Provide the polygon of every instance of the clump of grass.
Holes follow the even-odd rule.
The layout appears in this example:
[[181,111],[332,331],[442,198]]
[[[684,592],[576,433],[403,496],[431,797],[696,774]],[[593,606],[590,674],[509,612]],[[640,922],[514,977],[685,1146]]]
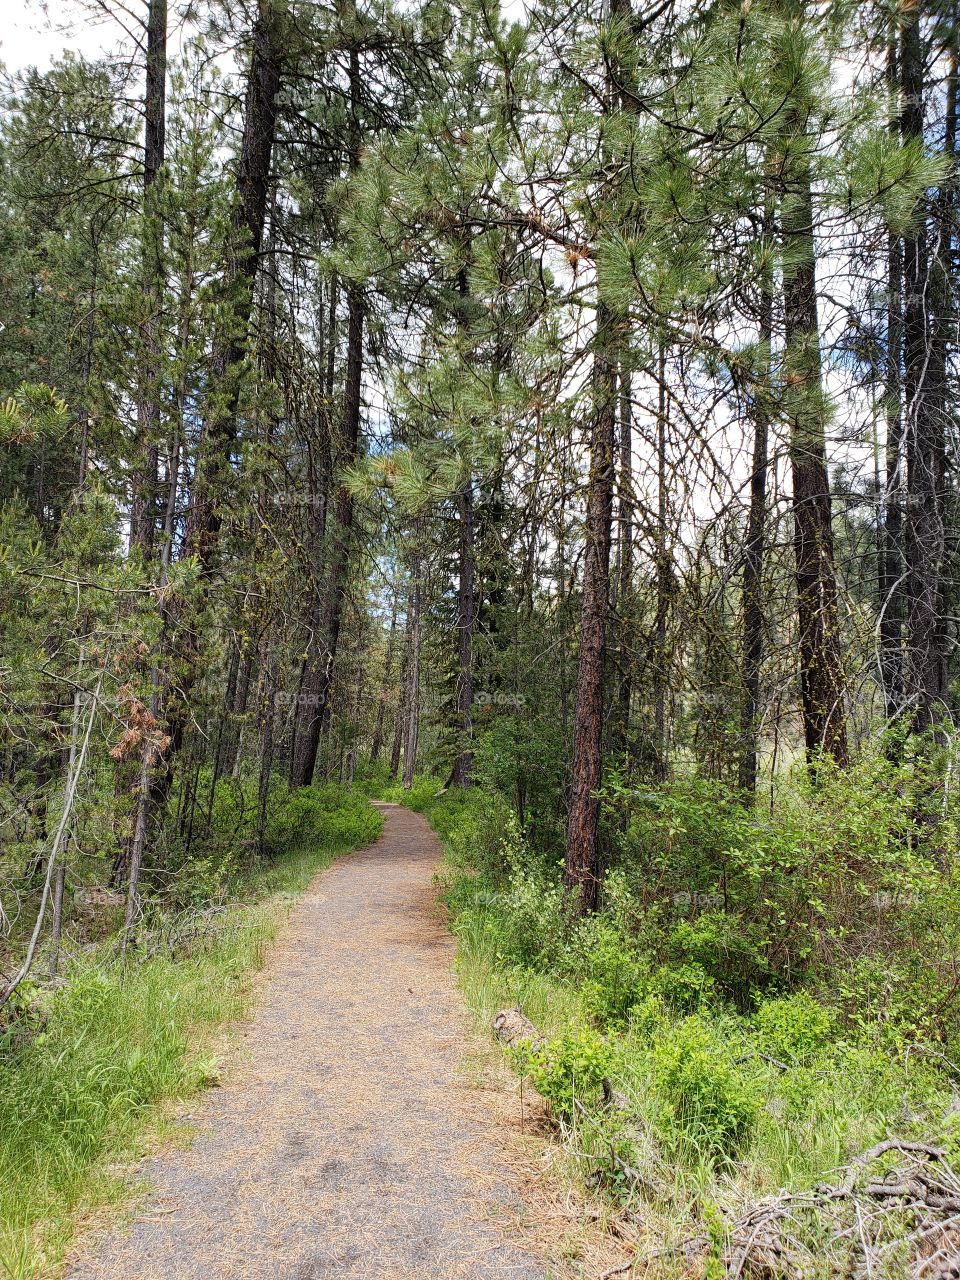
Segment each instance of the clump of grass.
[[23,1011],[0,1044],[0,1275],[15,1280],[47,1274],[62,1255],[78,1215],[124,1196],[130,1188],[112,1167],[134,1158],[143,1148],[145,1137],[161,1120],[163,1104],[184,1099],[217,1077],[211,1052],[214,1030],[249,1013],[252,992],[251,973],[262,965],[266,950],[289,910],[291,898],[337,855],[369,842],[380,832],[381,817],[360,799],[342,793],[338,804],[330,795],[309,813],[300,801],[301,822],[290,829],[290,853],[255,873],[244,886],[244,900],[217,915],[215,927],[173,954],[152,950],[147,936],[140,955],[126,964],[106,953],[77,955],[67,963],[63,982],[53,990],[26,990]]

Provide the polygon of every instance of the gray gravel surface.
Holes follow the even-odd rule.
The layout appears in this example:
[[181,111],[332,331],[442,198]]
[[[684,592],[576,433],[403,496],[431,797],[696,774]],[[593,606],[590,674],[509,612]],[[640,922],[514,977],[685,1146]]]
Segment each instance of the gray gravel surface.
[[466,1081],[457,1068],[468,1033],[452,970],[452,941],[437,916],[433,880],[440,846],[424,820],[407,810],[385,806],[386,830],[375,846],[341,860],[319,875],[297,906],[271,959],[257,1014],[244,1030],[244,1048],[224,1087],[207,1091],[197,1109],[198,1135],[188,1150],[164,1152],[144,1169],[152,1191],[132,1223],[99,1240],[69,1269],[70,1280],[315,1280],[352,1277],[389,1280],[544,1280],[545,1271],[522,1240],[520,1187],[502,1154],[495,1101]]

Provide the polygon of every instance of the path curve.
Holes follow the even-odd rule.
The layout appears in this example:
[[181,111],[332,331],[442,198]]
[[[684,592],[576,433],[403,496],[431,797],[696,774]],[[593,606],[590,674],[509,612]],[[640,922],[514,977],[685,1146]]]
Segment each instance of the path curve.
[[452,940],[437,918],[432,877],[440,854],[439,842],[422,817],[394,806],[382,806],[387,822],[377,844],[339,861],[318,876],[298,903],[270,961],[258,1011],[244,1031],[245,1058],[224,1087],[206,1092],[199,1106],[197,1138],[188,1150],[165,1153],[147,1164],[151,1196],[130,1227],[109,1236],[69,1271],[70,1280],[407,1280],[543,1280],[545,1270],[512,1234],[519,1202],[516,1186],[498,1158],[483,1094],[469,1088],[456,1071],[465,1035],[464,1015],[452,973]]

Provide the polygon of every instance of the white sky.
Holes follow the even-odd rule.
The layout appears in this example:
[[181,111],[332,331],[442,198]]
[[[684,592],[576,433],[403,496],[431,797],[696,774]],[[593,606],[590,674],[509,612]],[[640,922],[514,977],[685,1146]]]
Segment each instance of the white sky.
[[78,6],[70,0],[48,0],[46,15],[38,0],[0,0],[0,61],[12,70],[34,65],[46,67],[67,48],[89,56],[113,45],[118,33],[116,29],[78,16]]

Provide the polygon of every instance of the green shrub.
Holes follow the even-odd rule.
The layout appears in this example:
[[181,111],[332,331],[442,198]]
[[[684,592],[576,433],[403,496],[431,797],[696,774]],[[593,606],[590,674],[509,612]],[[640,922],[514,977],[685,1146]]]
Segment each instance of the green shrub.
[[405,788],[401,782],[392,781],[381,790],[378,797],[386,802],[399,804],[418,812],[426,812],[444,787],[442,781],[433,775],[416,775],[410,788]]
[[520,1050],[518,1064],[521,1070],[529,1075],[534,1086],[559,1114],[569,1117],[575,1110],[575,1099],[588,1110],[597,1106],[604,1080],[611,1076],[615,1063],[615,1054],[607,1041],[589,1027],[567,1032],[532,1050]]
[[691,1013],[708,1007],[717,997],[715,980],[700,964],[690,961],[660,966],[652,976],[650,986],[674,1012]]
[[834,1013],[822,1005],[806,992],[801,991],[791,995],[767,1000],[760,1004],[753,1018],[763,1046],[770,1054],[789,1063],[804,1063],[825,1047],[833,1033],[836,1021]]
[[571,944],[572,973],[580,982],[585,1008],[602,1028],[619,1026],[626,1021],[632,1008],[648,989],[650,977],[649,963],[638,950],[633,940],[611,919],[601,914],[581,921],[573,933]]
[[654,1051],[654,1069],[657,1086],[663,1101],[662,1133],[667,1142],[679,1138],[714,1156],[731,1156],[751,1131],[759,1115],[760,1099],[758,1088],[731,1059],[727,1046],[721,1042],[714,1027],[696,1014],[677,1024],[671,1037],[658,1044]]

